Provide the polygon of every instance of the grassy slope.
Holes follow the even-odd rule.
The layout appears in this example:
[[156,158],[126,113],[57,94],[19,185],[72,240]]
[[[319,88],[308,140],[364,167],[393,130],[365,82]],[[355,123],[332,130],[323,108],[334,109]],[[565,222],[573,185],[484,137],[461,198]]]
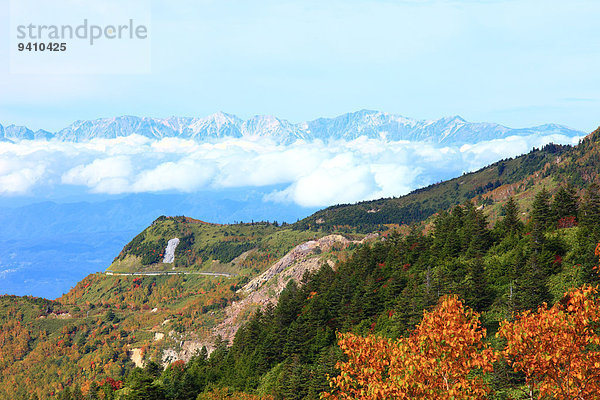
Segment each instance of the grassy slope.
[[[161,217],[127,244],[108,269],[113,272],[176,271],[198,271],[223,272],[248,276],[257,273],[255,266],[281,257],[293,247],[305,241],[323,236],[323,233],[293,230],[285,226],[281,227],[266,223],[221,225],[204,223],[184,217]],[[179,238],[180,242],[175,251],[175,262],[171,264],[162,263],[162,256],[168,239]],[[248,252],[255,253],[250,257],[237,258],[241,255]]]

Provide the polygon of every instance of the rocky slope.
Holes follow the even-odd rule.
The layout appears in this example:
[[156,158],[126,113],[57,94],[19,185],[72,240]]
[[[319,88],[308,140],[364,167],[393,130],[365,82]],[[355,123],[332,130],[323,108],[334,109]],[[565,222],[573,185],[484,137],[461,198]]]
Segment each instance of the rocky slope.
[[[178,360],[188,361],[196,352],[205,347],[211,352],[215,341],[219,339],[231,344],[238,329],[247,319],[249,315],[259,309],[264,309],[268,304],[275,305],[279,296],[285,287],[292,281],[301,286],[303,275],[308,272],[313,272],[327,262],[333,269],[340,253],[347,249],[350,244],[359,244],[377,237],[377,235],[371,235],[359,240],[351,240],[341,235],[329,235],[318,239],[305,242],[295,247],[262,273],[253,279],[237,291],[240,295],[240,299],[233,302],[224,309],[222,321],[209,330],[208,334],[203,337],[199,337],[195,335],[179,335],[172,331],[165,333],[170,338],[179,338],[176,346],[169,347],[163,350],[161,358],[165,364]],[[134,353],[137,358],[139,353]]]

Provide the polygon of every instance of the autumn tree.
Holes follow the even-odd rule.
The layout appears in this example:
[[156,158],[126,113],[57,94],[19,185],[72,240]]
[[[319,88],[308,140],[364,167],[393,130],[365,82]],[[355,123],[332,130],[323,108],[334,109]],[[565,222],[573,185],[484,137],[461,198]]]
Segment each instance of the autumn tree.
[[456,296],[443,296],[433,311],[425,311],[423,319],[409,338],[394,341],[373,336],[363,337],[348,333],[340,336],[339,345],[348,358],[347,362],[337,363],[341,372],[339,376],[330,378],[330,383],[333,389],[330,393],[324,393],[322,398],[337,399],[413,399],[417,398],[430,399],[479,399],[486,396],[489,390],[481,375],[482,372],[491,372],[495,357],[495,353],[481,342],[487,332],[480,326],[479,314],[463,306]]
[[[540,397],[547,396],[563,400],[597,398],[600,391],[600,299],[598,295],[598,286],[584,285],[565,294],[563,299],[550,308],[545,304],[539,307],[537,312],[525,311],[518,315],[513,322],[503,322],[497,335],[506,339],[507,344],[503,354],[516,371],[524,372],[528,385],[529,397],[533,398],[537,391]],[[600,243],[596,248],[595,255],[600,257]]]
[[526,311],[517,316],[514,322],[504,322],[497,335],[506,339],[507,344],[503,353],[515,370],[525,374],[529,397],[533,399],[535,394],[539,392],[540,397],[547,396],[557,399],[595,399],[600,391],[600,333],[598,326],[600,319],[600,302],[597,296],[597,288],[587,285],[567,293],[562,301],[549,308],[545,303],[536,312]]

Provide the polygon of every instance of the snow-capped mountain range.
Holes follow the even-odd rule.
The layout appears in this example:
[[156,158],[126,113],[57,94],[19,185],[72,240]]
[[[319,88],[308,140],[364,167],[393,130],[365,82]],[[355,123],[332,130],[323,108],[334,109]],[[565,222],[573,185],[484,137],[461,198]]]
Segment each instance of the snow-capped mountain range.
[[155,139],[174,137],[204,141],[227,137],[255,139],[267,137],[285,145],[300,140],[311,141],[319,139],[325,141],[340,139],[351,140],[362,136],[392,140],[422,141],[456,145],[515,136],[562,134],[569,137],[583,136],[585,133],[561,125],[549,124],[528,128],[514,129],[494,123],[474,123],[466,121],[459,116],[447,117],[436,120],[417,120],[383,112],[367,110],[362,110],[332,118],[320,118],[315,120],[296,124],[271,116],[257,116],[244,120],[234,115],[219,112],[202,118],[184,117],[157,118],[125,116],[84,121],[77,121],[60,131],[53,133],[43,130],[33,131],[25,127],[12,125],[4,127],[0,124],[0,141],[14,142],[19,140],[52,139],[63,141],[85,141],[95,138],[114,138],[136,134]]

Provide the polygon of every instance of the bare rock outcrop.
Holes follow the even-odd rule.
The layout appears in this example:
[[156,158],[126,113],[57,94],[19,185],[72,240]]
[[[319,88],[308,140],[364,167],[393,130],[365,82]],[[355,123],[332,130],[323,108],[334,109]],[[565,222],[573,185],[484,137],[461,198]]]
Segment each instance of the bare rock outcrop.
[[267,270],[244,286],[240,291],[248,294],[245,298],[229,306],[226,310],[226,318],[213,329],[213,337],[219,336],[225,341],[231,343],[240,325],[244,322],[241,317],[249,310],[265,308],[267,304],[276,304],[279,295],[291,280],[299,282],[305,273],[317,270],[325,262],[332,266],[336,264],[325,255],[321,256],[322,253],[326,253],[333,249],[343,249],[353,242],[341,235],[329,235],[319,239],[306,242],[298,245]]
[[129,356],[131,360],[135,365],[136,367],[143,368],[145,364],[143,358],[144,358],[142,349],[140,348],[134,348],[129,352]]
[[197,340],[187,340],[182,342],[179,351],[172,348],[167,349],[163,350],[161,360],[163,367],[167,366],[171,363],[181,360],[185,362],[189,362],[192,357],[200,353],[203,347],[206,347],[208,353],[211,353],[214,349],[212,345],[203,341]]
[[341,250],[353,243],[361,243],[378,239],[380,235],[376,233],[368,235],[359,241],[350,240],[341,235],[335,234],[326,236],[317,240],[312,240],[298,245],[259,276],[255,278],[237,292],[246,296],[241,300],[233,303],[225,309],[225,317],[223,321],[213,328],[210,337],[201,340],[197,339],[180,342],[181,350],[168,349],[163,352],[163,365],[178,360],[186,361],[204,346],[211,352],[216,338],[219,337],[227,343],[232,343],[238,329],[246,320],[248,315],[258,309],[262,309],[269,304],[275,305],[280,294],[292,279],[299,283],[306,272],[312,272],[318,270],[325,262],[333,268],[336,264],[331,258],[330,250]]
[[319,239],[306,242],[299,245],[294,248],[266,271],[245,285],[241,290],[247,293],[251,292],[257,289],[273,277],[286,269],[292,264],[305,259],[309,256],[319,252],[327,252],[335,245],[347,246],[351,241],[340,235],[329,235]]
[[173,263],[174,261],[174,255],[176,248],[180,242],[179,238],[173,238],[168,241],[163,260],[163,263]]

